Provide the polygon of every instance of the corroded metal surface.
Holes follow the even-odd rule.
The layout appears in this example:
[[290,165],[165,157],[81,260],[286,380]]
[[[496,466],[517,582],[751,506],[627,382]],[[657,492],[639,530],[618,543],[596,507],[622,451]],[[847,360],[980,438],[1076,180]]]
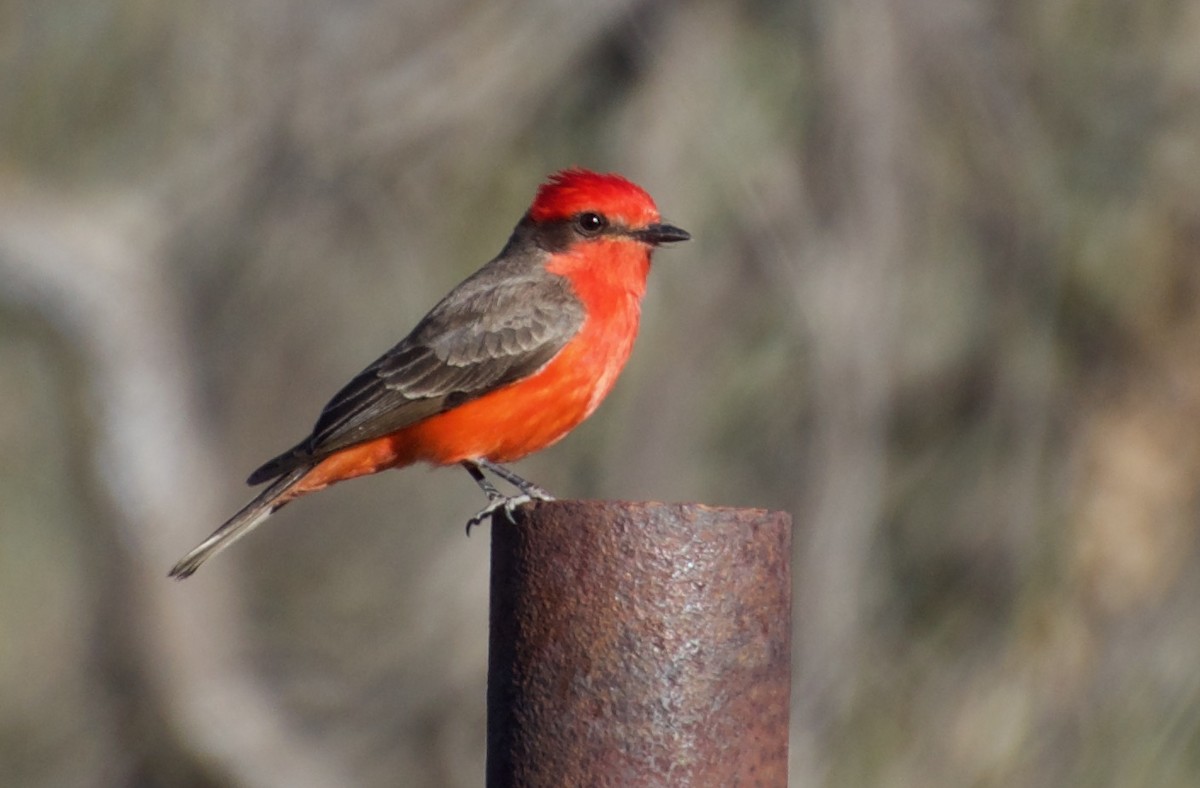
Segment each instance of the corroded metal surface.
[[492,528],[491,626],[489,663],[487,776],[489,786],[691,785],[695,786],[786,785],[790,667],[790,519],[786,513],[650,503],[558,501],[519,508],[514,525],[498,517]]

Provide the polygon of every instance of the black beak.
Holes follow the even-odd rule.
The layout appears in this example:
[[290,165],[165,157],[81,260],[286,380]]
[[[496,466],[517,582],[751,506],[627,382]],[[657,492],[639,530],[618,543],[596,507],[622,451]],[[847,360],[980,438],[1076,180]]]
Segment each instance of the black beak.
[[656,246],[660,244],[677,242],[689,240],[691,236],[687,231],[666,223],[659,223],[649,225],[642,229],[633,231],[631,235],[638,240]]

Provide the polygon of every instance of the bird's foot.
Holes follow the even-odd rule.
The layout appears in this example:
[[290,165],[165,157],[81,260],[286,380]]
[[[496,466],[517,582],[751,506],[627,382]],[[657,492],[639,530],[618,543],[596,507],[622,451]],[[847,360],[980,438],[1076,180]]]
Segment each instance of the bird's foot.
[[497,513],[502,511],[510,523],[515,523],[514,514],[516,507],[534,500],[554,500],[550,498],[542,498],[528,494],[522,494],[517,496],[501,496],[491,499],[487,506],[467,521],[466,528],[466,533],[469,538],[472,527],[481,525],[484,519],[490,518],[494,519]]
[[[514,512],[516,507],[534,500],[551,501],[556,500],[551,494],[539,486],[524,479],[509,469],[484,459],[466,460],[460,462],[487,496],[489,503],[485,508],[467,521],[466,530],[468,538],[472,528],[481,524],[485,518],[494,518],[498,510],[503,510],[508,520],[515,525]],[[504,496],[485,476],[482,469],[487,469],[519,489],[522,494],[515,496]]]

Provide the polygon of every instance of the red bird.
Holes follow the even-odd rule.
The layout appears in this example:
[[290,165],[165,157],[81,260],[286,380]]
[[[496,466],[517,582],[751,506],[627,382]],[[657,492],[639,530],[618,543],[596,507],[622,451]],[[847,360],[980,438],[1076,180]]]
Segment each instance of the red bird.
[[[446,295],[407,336],[342,388],[323,409],[309,437],[251,473],[248,484],[272,483],[172,568],[171,577],[188,578],[206,560],[234,542],[290,501],[343,480],[417,462],[463,466],[488,496],[489,505],[468,523],[468,529],[498,509],[552,496],[501,465],[554,444],[590,415],[610,391],[634,344],[652,251],[659,244],[689,240],[688,232],[662,222],[654,201],[643,189],[618,175],[571,169],[554,174],[544,183],[500,254]],[[483,474],[487,470],[521,490],[519,496],[504,497]]]

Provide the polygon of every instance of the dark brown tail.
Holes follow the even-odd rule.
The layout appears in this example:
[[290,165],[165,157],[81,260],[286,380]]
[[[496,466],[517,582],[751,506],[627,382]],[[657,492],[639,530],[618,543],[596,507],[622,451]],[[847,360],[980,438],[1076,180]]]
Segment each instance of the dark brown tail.
[[292,469],[264,489],[251,501],[178,562],[169,572],[169,576],[181,580],[190,576],[207,560],[252,530],[291,499],[280,500],[312,467],[305,466]]

